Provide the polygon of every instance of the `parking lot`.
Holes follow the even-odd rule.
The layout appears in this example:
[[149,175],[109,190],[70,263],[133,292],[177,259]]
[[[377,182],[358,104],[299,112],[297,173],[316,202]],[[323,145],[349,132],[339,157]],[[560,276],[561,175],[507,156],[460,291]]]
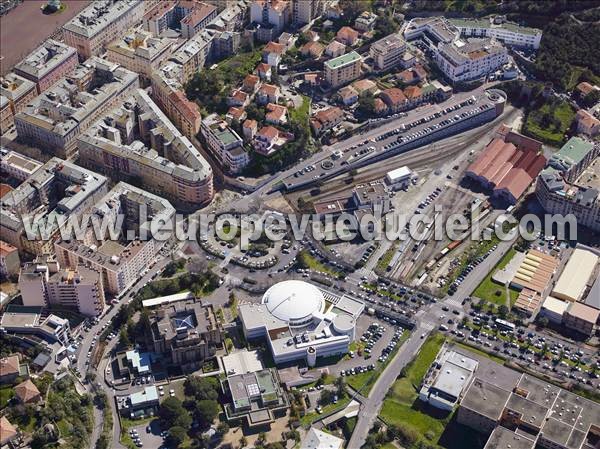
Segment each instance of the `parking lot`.
[[163,446],[164,440],[167,435],[166,431],[161,431],[160,425],[158,419],[154,419],[149,423],[144,424],[128,429],[128,433],[130,438],[137,447],[145,447],[153,449],[161,448]]

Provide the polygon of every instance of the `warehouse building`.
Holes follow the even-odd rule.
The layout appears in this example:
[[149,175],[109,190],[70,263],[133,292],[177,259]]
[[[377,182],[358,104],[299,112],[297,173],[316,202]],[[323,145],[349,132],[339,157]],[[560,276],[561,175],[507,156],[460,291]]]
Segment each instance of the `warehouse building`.
[[556,298],[574,302],[582,300],[591,276],[594,271],[599,259],[595,254],[590,251],[576,248],[570,258],[552,291],[551,295]]

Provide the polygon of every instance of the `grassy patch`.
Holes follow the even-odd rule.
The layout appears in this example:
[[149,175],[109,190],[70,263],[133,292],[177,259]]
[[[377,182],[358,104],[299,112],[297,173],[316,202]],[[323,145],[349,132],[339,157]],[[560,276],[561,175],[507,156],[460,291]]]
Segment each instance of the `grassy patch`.
[[330,414],[341,410],[347,406],[351,400],[347,396],[339,400],[337,404],[331,403],[326,405],[322,407],[322,414],[315,412],[308,413],[301,418],[300,421],[303,426],[308,426],[312,424],[317,418],[321,416]]
[[427,339],[417,356],[407,367],[404,371],[404,377],[399,378],[394,384],[389,392],[381,410],[380,417],[388,424],[400,424],[412,428],[425,438],[424,434],[433,435],[432,442],[437,442],[442,434],[451,417],[450,415],[438,415],[435,410],[422,403],[418,399],[418,388],[422,380],[435,358],[444,341],[444,337],[439,334],[435,334]]
[[397,244],[393,244],[385,253],[377,263],[375,270],[378,273],[386,273],[390,263],[397,249]]
[[[507,300],[506,293],[506,287],[495,282],[492,277],[497,271],[504,268],[510,261],[516,252],[512,247],[494,268],[490,272],[473,292],[473,296],[498,305],[505,305]],[[514,290],[509,288],[508,291],[510,304],[513,305],[517,298],[519,293]]]
[[14,391],[12,387],[8,386],[3,386],[0,390],[0,408],[2,408],[7,405],[7,403],[13,396],[14,398]]
[[297,260],[298,265],[303,268],[307,268],[311,270],[316,271],[322,272],[330,274],[337,277],[340,273],[319,261],[307,251],[303,250],[298,253]]
[[308,126],[308,122],[310,114],[311,99],[309,97],[302,95],[302,105],[298,108],[293,108],[289,111],[290,121],[299,124],[303,126]]
[[546,143],[555,146],[561,146],[565,139],[565,133],[569,128],[575,117],[575,113],[572,107],[566,102],[560,101],[555,103],[545,103],[538,109],[530,112],[524,125],[524,131],[527,135]]

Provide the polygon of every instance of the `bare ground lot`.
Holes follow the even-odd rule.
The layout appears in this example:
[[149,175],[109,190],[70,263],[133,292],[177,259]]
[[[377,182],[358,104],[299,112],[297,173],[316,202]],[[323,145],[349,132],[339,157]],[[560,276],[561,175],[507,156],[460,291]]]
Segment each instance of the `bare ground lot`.
[[39,45],[43,41],[54,34],[56,30],[72,18],[88,4],[90,0],[62,0],[66,7],[64,11],[50,15],[44,15],[40,8],[47,3],[46,0],[26,0],[0,19],[0,73],[3,75],[11,70],[13,66]]

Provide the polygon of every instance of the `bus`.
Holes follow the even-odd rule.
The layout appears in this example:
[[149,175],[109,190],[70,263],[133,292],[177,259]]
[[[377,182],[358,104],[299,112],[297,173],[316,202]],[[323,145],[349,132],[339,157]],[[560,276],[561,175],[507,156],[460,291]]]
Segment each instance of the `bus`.
[[515,324],[512,323],[505,320],[500,319],[496,319],[495,322],[496,326],[501,330],[510,331],[514,332],[516,328]]

